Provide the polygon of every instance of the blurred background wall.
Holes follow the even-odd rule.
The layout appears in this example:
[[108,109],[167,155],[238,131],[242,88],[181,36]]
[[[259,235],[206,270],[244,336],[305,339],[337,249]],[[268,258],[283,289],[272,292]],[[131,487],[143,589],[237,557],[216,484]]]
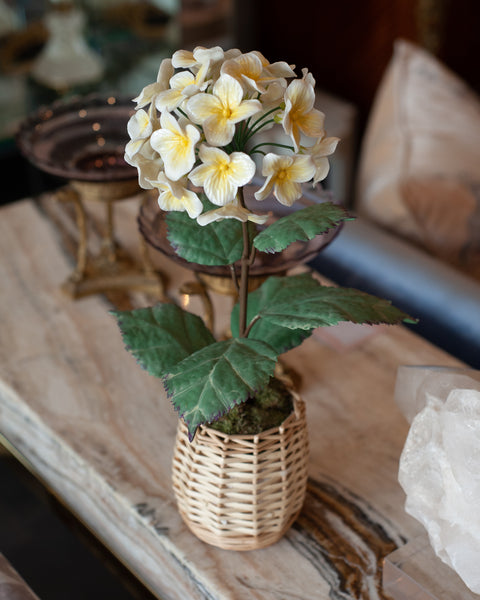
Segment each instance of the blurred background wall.
[[298,68],[308,66],[316,79],[319,87],[354,103],[359,108],[360,122],[364,123],[380,80],[392,53],[393,40],[400,37],[414,41],[432,51],[446,64],[480,92],[480,2],[474,0],[344,0],[234,0],[234,38],[241,49],[259,49],[271,60],[283,59],[296,64]]

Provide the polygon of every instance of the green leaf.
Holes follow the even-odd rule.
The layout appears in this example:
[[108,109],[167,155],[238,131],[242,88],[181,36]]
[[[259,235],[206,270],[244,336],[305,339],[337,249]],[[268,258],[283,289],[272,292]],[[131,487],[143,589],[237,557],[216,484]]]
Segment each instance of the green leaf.
[[381,323],[394,324],[404,321],[409,322],[417,322],[405,313],[390,304],[391,302],[354,289],[329,286],[323,286],[308,274],[283,278],[275,277],[269,278],[258,291],[273,300],[269,302],[264,302],[257,314],[263,320],[267,323],[294,329],[301,329],[309,331],[316,327],[334,325],[342,321],[349,321],[355,323],[377,324]]
[[[248,295],[247,316],[247,324],[251,322],[257,315],[261,315],[270,306],[274,306],[278,301],[278,297],[282,300],[286,296],[296,292],[300,280],[295,277],[270,277],[261,287]],[[301,344],[312,332],[301,329],[294,329],[277,324],[264,319],[259,319],[253,326],[249,334],[249,339],[261,340],[273,347],[279,355]],[[234,337],[239,337],[239,306],[237,302],[232,311],[231,318],[231,330]],[[313,286],[315,290],[319,284],[308,275],[301,275],[302,287]]]
[[[213,222],[205,226],[199,225],[195,219],[191,219],[186,212],[168,212],[166,219],[168,229],[167,238],[177,254],[187,261],[211,266],[228,265],[240,260],[243,250],[243,235],[241,222],[234,219],[225,219],[221,221]],[[200,194],[201,199],[204,206],[204,212],[218,208],[206,198],[205,194]],[[253,226],[249,223],[249,231],[251,240],[256,232]]]
[[342,207],[329,202],[313,205],[281,218],[260,233],[254,240],[254,245],[259,251],[268,252],[279,252],[295,241],[307,241],[335,227],[342,221],[351,219],[346,210]]
[[159,304],[150,308],[142,308],[129,311],[110,311],[116,318],[122,334],[123,340],[127,348],[133,355],[144,369],[154,376],[163,377],[178,363],[191,354],[206,346],[215,343],[214,337],[204,324],[201,318],[188,312],[173,304]]
[[196,352],[173,367],[164,379],[165,388],[174,405],[187,424],[190,438],[192,440],[198,426],[217,419],[238,404],[246,400],[258,390],[266,385],[273,374],[277,355],[273,349],[261,341],[246,339],[231,339],[213,344]]

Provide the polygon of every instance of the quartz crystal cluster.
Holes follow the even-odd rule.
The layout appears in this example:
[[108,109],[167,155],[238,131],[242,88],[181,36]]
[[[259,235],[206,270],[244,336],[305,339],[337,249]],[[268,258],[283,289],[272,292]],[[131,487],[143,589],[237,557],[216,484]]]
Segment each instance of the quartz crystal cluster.
[[480,388],[479,372],[473,371],[404,368],[400,369],[397,381],[396,400],[406,415],[418,411],[411,422],[411,427],[400,459],[399,480],[406,494],[406,511],[422,523],[428,532],[431,544],[438,557],[455,570],[473,592],[480,593]]

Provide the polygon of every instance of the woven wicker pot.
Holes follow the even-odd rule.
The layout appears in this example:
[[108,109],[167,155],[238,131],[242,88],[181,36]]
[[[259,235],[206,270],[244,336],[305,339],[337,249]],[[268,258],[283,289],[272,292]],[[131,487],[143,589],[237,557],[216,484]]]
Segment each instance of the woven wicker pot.
[[292,525],[301,510],[305,496],[307,480],[308,444],[304,402],[295,396],[293,413],[280,426],[256,435],[227,435],[207,427],[200,427],[193,441],[189,443],[186,425],[181,420],[178,428],[173,461],[173,486],[180,514],[191,531],[202,541],[224,549],[237,550],[251,550],[265,547],[278,541]]

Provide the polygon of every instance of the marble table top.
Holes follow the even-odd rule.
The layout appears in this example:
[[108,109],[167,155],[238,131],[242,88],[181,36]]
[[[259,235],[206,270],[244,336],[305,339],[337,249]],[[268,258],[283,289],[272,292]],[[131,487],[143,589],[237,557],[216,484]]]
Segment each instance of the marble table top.
[[38,598],[9,562],[4,555],[0,554],[0,600],[39,600]]
[[[321,330],[283,358],[299,377],[299,391],[306,401],[311,451],[307,500],[299,519],[281,542],[263,550],[241,553],[220,550],[200,542],[190,533],[177,513],[171,487],[170,469],[177,418],[159,381],[142,371],[125,349],[109,308],[152,303],[152,299],[142,295],[117,293],[71,300],[60,288],[72,269],[76,235],[70,207],[58,203],[52,195],[4,206],[0,211],[0,432],[37,474],[96,535],[161,599],[299,600],[326,599],[384,599],[380,572],[383,558],[420,532],[420,526],[403,511],[404,496],[397,480],[398,461],[409,427],[392,399],[398,365],[409,364],[457,365],[457,361],[401,326],[362,327],[346,325]],[[136,216],[139,203],[134,199],[120,203],[116,214],[119,243],[132,256],[138,255]],[[163,274],[167,292],[176,299],[180,283],[192,280],[192,275],[156,253],[151,256]],[[217,327],[230,300],[216,296]],[[101,228],[101,206],[90,208],[94,232]],[[190,310],[201,312],[201,306],[193,297]]]

